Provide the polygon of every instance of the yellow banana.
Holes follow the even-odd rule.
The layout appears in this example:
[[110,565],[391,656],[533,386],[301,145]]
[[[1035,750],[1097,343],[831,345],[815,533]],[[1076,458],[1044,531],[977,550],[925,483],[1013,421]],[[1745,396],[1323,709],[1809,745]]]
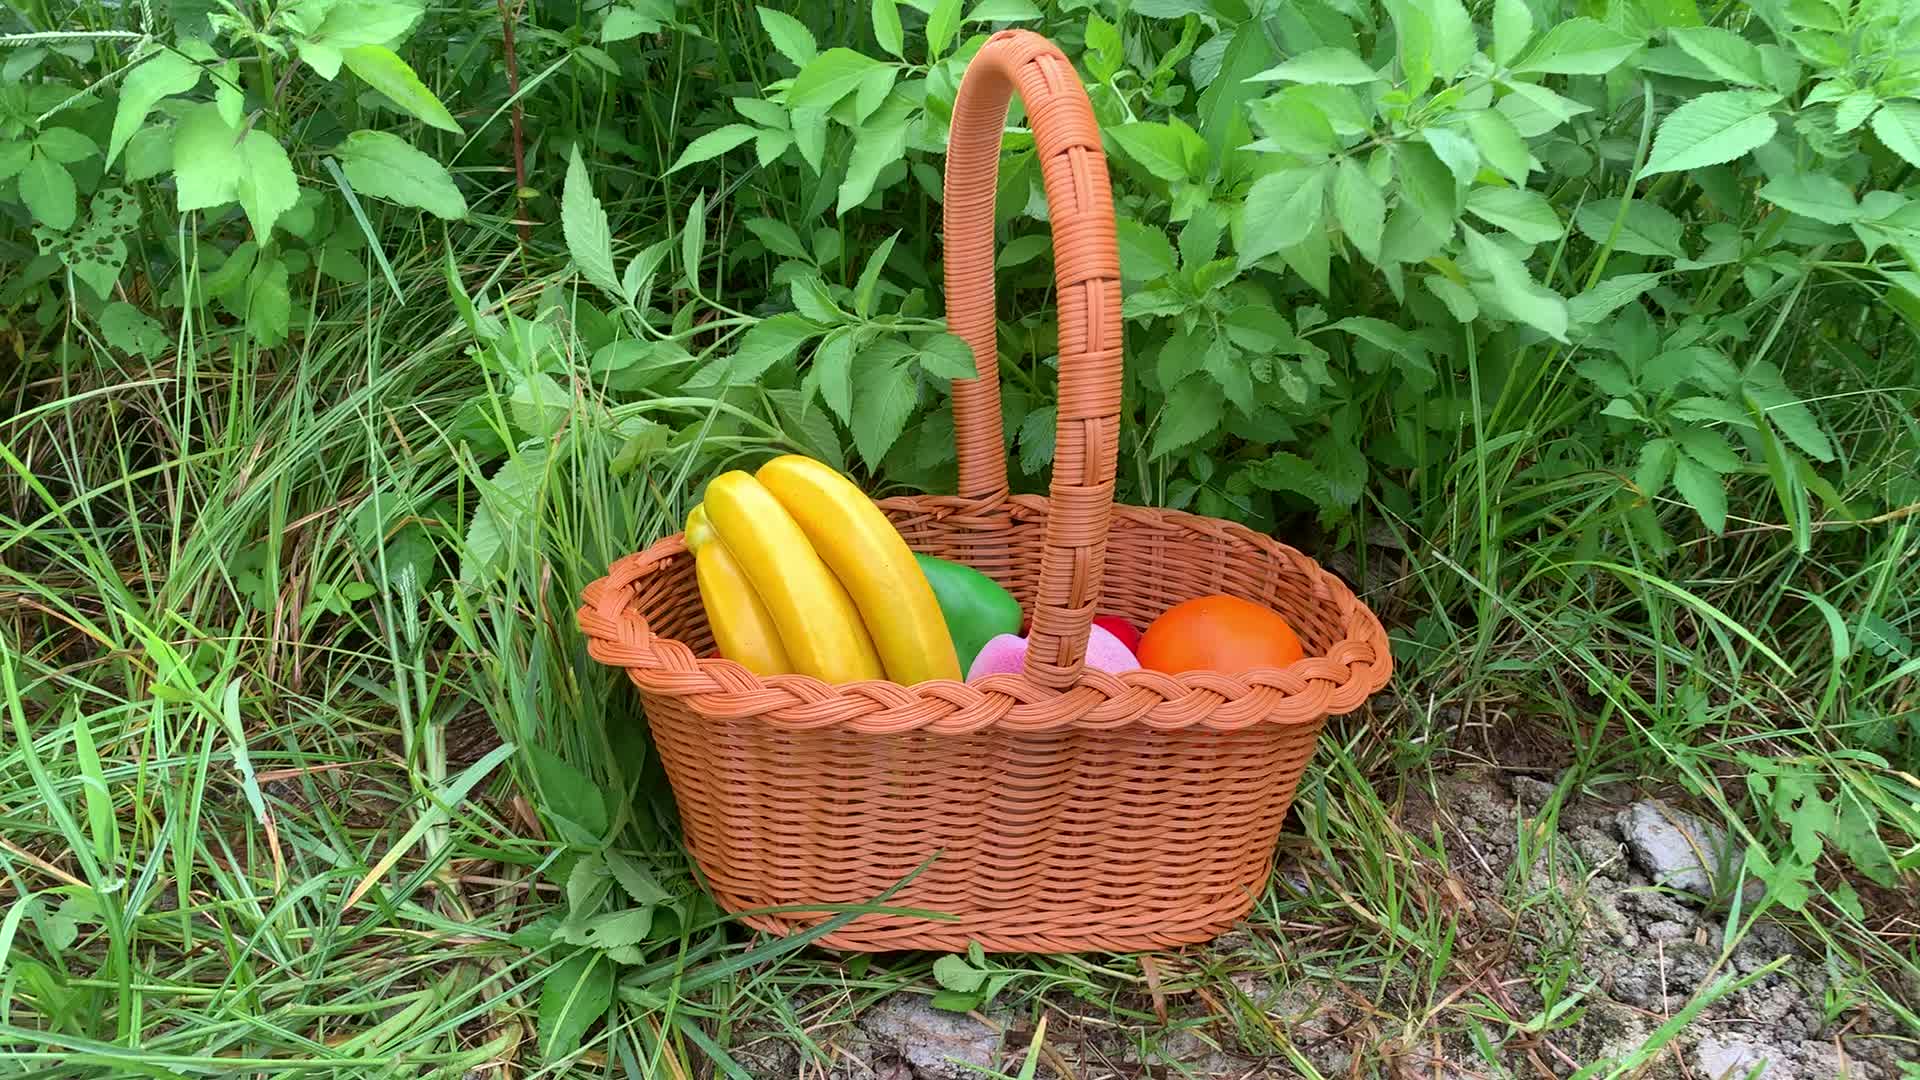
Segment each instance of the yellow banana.
[[884,670],[854,602],[808,541],[804,532],[778,500],[751,474],[734,469],[710,481],[704,503],[706,521],[736,560],[769,613],[794,670],[833,683],[885,678]]
[[723,657],[736,661],[758,675],[788,674],[794,671],[774,621],[727,545],[716,536],[702,506],[697,506],[688,514],[684,542],[696,561],[696,580],[717,648]]
[[876,647],[888,679],[906,686],[933,679],[961,679],[955,647],[937,598],[904,539],[872,500],[847,478],[822,462],[798,455],[782,455],[762,465],[755,477],[794,518],[814,551],[839,580],[853,600]]

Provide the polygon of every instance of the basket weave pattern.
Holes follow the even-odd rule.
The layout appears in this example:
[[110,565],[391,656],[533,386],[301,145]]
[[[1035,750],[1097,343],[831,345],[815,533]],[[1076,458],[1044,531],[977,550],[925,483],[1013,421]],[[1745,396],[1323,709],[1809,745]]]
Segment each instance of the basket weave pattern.
[[[937,855],[889,904],[948,913],[951,919],[867,913],[821,941],[842,950],[945,949],[1058,952],[1160,948],[1210,939],[1247,911],[1265,886],[1277,835],[1326,715],[1351,711],[1385,683],[1392,663],[1381,625],[1338,579],[1295,550],[1236,524],[1174,511],[1112,505],[1120,382],[1120,299],[1111,197],[1097,129],[1079,80],[1064,57],[1037,34],[996,33],[971,63],[957,99],[948,157],[945,270],[950,328],[973,345],[980,378],[954,384],[960,495],[892,498],[880,504],[914,549],[976,567],[1007,586],[1033,616],[1027,670],[972,682],[827,684],[803,675],[761,676],[714,656],[689,556],[677,535],[621,560],[587,590],[577,616],[595,660],[624,668],[639,690],[680,810],[688,848],[726,909],[866,903]],[[994,340],[992,220],[1000,137],[1013,90],[1027,103],[1050,202],[1060,314],[1059,428],[1049,497],[1007,495]],[[1082,664],[1089,624],[1097,609],[1144,625],[1178,601],[1220,591],[1271,605],[1295,627],[1307,656],[1289,667],[1237,674],[1092,671]],[[830,916],[820,911],[745,916],[751,926],[787,934]]]

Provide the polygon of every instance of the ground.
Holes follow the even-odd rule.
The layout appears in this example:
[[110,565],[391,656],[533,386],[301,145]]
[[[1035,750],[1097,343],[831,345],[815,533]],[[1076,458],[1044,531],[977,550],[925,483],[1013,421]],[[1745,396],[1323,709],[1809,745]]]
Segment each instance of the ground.
[[[1453,1078],[1618,1075],[1660,1080],[1750,1077],[1760,1080],[1894,1080],[1920,1073],[1920,1041],[1856,990],[1856,980],[1797,917],[1750,919],[1756,895],[1715,900],[1656,884],[1650,872],[1660,855],[1645,843],[1653,820],[1700,827],[1684,810],[1626,782],[1576,792],[1556,809],[1554,776],[1470,766],[1449,768],[1437,758],[1429,790],[1412,787],[1396,802],[1391,849],[1429,855],[1377,868],[1398,876],[1405,888],[1364,892],[1405,902],[1403,911],[1370,909],[1337,883],[1355,869],[1329,867],[1297,825],[1285,841],[1273,894],[1243,926],[1203,948],[1150,958],[1130,989],[1108,998],[1066,976],[1027,1000],[1009,991],[983,1013],[955,1014],[930,1007],[925,984],[850,1006],[861,978],[795,1006],[804,1041],[772,1028],[740,1032],[733,1053],[751,1076],[835,1080],[948,1080],[1020,1070],[1042,1017],[1036,1076],[1081,1080],[1114,1078],[1375,1077]],[[1289,916],[1342,908],[1348,917],[1307,921]],[[1420,955],[1434,925],[1446,955]],[[1728,919],[1749,919],[1726,950]],[[864,973],[866,982],[884,976],[884,960]],[[1670,878],[1707,873],[1698,862]]]

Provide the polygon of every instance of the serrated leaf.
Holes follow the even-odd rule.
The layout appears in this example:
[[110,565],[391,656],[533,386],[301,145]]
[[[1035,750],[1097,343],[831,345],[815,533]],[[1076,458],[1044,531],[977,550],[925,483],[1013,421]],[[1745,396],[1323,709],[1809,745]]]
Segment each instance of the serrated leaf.
[[1747,395],[1771,424],[1803,451],[1820,462],[1831,462],[1836,455],[1831,441],[1804,399],[1787,388],[1778,367],[1765,360],[1752,363],[1744,375],[1744,384]]
[[1328,168],[1322,167],[1284,169],[1261,178],[1250,189],[1244,206],[1239,241],[1239,266],[1245,267],[1266,256],[1298,244],[1321,225]]
[[160,354],[168,346],[168,339],[161,325],[134,305],[115,300],[100,315],[100,331],[109,345],[124,352],[151,358]]
[[711,160],[755,138],[759,133],[758,129],[746,124],[729,124],[699,136],[691,142],[667,172],[671,174],[689,165]]
[[871,18],[876,40],[885,51],[904,60],[904,36],[897,0],[871,0]]
[[1505,230],[1528,245],[1556,241],[1565,233],[1565,227],[1547,200],[1536,192],[1521,188],[1479,187],[1469,192],[1465,201],[1465,209],[1483,220]]
[[851,330],[841,330],[831,334],[813,354],[810,373],[829,409],[844,422],[850,422],[852,414],[852,387],[851,378],[853,354],[859,339]]
[[1379,264],[1386,211],[1386,204],[1380,189],[1357,162],[1350,157],[1342,159],[1334,180],[1333,201],[1336,221],[1350,242],[1370,263]]
[[1777,131],[1777,121],[1770,111],[1780,100],[1779,94],[1760,91],[1720,91],[1704,94],[1682,104],[1661,122],[1647,165],[1641,170],[1643,176],[1715,165],[1740,157],[1771,140]]
[[1732,403],[1710,396],[1694,396],[1675,402],[1668,411],[1672,418],[1686,422],[1715,421],[1751,428],[1755,426],[1752,418]]
[[873,128],[864,129],[856,141],[846,169],[846,175],[838,190],[836,213],[843,214],[864,202],[870,196],[882,170],[905,157],[907,125],[902,120]]
[[1018,438],[1021,468],[1027,476],[1037,475],[1052,463],[1055,448],[1057,417],[1057,406],[1048,405],[1030,411],[1022,423]]
[[1329,46],[1309,50],[1251,77],[1248,81],[1257,82],[1287,81],[1299,83],[1333,85],[1358,85],[1383,81],[1383,77],[1351,50]]
[[1043,13],[1029,0],[980,0],[962,21],[968,23],[1033,21],[1043,17]]
[[1831,174],[1819,172],[1797,172],[1775,177],[1757,191],[1758,195],[1792,213],[1833,225],[1849,224],[1859,217],[1860,209],[1849,186]]
[[1204,374],[1194,374],[1171,388],[1166,397],[1166,405],[1157,416],[1150,457],[1156,459],[1189,445],[1215,429],[1223,418],[1222,409],[1224,402],[1222,390],[1213,379]]
[[1882,143],[1912,166],[1920,169],[1920,102],[1908,100],[1886,102],[1872,117],[1871,128]]
[[586,921],[580,944],[599,949],[616,949],[639,944],[644,941],[652,928],[654,911],[653,907],[639,907],[594,916]]
[[1738,472],[1742,467],[1741,460],[1724,438],[1710,428],[1682,428],[1674,434],[1681,449],[1692,459],[1716,473],[1723,474]]
[[1723,481],[1720,475],[1688,456],[1678,456],[1673,463],[1673,485],[1684,500],[1696,510],[1704,524],[1715,534],[1724,533],[1727,511],[1727,500]]
[[802,344],[821,333],[821,328],[796,314],[787,313],[762,320],[746,332],[727,369],[727,373],[736,385],[751,382],[775,364],[791,358]]
[[184,56],[170,49],[155,53],[130,71],[123,80],[110,136],[106,165],[111,165],[135,133],[139,131],[154,106],[165,97],[191,92],[199,83],[203,69]]
[[1763,87],[1769,84],[1758,48],[1739,35],[1718,26],[1678,27],[1670,31],[1671,38],[1677,46],[1719,78],[1753,87]]
[[543,446],[518,453],[504,462],[481,488],[480,503],[474,514],[461,547],[460,581],[472,586],[496,572],[508,554],[507,547],[510,538],[521,536],[522,527],[533,515],[537,496],[544,482],[549,450]]
[[944,54],[952,43],[959,28],[961,11],[961,0],[933,0],[928,16],[925,31],[930,59],[937,59]]
[[1524,138],[1536,138],[1549,132],[1573,117],[1591,111],[1591,108],[1544,87],[1533,84],[1516,82],[1507,84],[1508,94],[1496,103],[1496,109],[1505,115]]
[[458,135],[464,133],[448,110],[425,85],[410,66],[389,48],[369,44],[342,50],[342,57],[348,69],[403,110],[430,126]]
[[276,139],[256,127],[247,133],[239,148],[240,173],[236,181],[236,194],[258,238],[266,238],[281,215],[295,206],[299,198],[299,188],[286,151]]
[[336,150],[344,172],[357,194],[370,195],[426,210],[444,219],[454,220],[465,217],[468,209],[464,198],[445,167],[401,138],[388,132],[363,130],[352,132]]
[[870,256],[860,276],[855,291],[855,313],[864,317],[871,315],[876,304],[882,271],[895,246],[900,233],[896,231],[885,239]]
[[586,279],[612,296],[623,295],[615,269],[608,218],[593,189],[577,143],[571,148],[562,197],[562,226],[569,254]]
[[787,96],[788,103],[795,108],[829,108],[857,89],[870,72],[882,67],[881,62],[844,47],[833,47],[807,63],[793,81]]
[[1579,17],[1557,23],[1515,64],[1513,70],[1520,73],[1543,73],[1569,75],[1601,75],[1611,71],[1645,43],[1642,39],[1631,37],[1591,18]]
[[1674,440],[1666,438],[1655,438],[1642,445],[1637,468],[1634,475],[1634,483],[1642,495],[1653,496],[1664,490],[1671,475],[1676,452]]
[[99,149],[92,139],[70,127],[53,127],[42,131],[34,140],[33,146],[41,154],[63,164],[71,164],[93,156]]
[[1491,276],[1498,302],[1518,319],[1563,342],[1567,325],[1567,312],[1565,299],[1535,283],[1520,260],[1496,243],[1467,226],[1463,231],[1469,253]]
[[281,259],[270,259],[258,264],[249,279],[245,317],[250,336],[260,345],[273,346],[285,341],[290,324],[291,306],[287,267]]
[[576,1052],[588,1027],[606,1012],[613,999],[615,976],[613,963],[591,951],[582,951],[552,967],[542,979],[537,1021],[542,1056],[550,1061]]
[[1467,128],[1482,158],[1492,167],[1517,185],[1524,185],[1536,164],[1524,140],[1506,115],[1494,109],[1480,109],[1466,115]]
[[930,336],[921,345],[915,356],[916,361],[924,372],[935,377],[949,379],[970,379],[978,375],[973,351],[966,341],[949,332],[941,332]]
[[856,391],[851,426],[857,452],[870,467],[877,467],[903,431],[917,403],[917,385],[909,366],[895,362],[886,350],[868,349],[855,359],[854,372]]
[[762,6],[756,9],[761,23],[777,51],[798,67],[804,67],[814,59],[817,53],[816,41],[811,31],[794,16]]
[[1594,323],[1636,299],[1657,283],[1662,275],[1655,273],[1619,275],[1603,280],[1569,300],[1569,317],[1575,323]]
[[[1582,233],[1597,244],[1605,245],[1611,239],[1615,250],[1636,254],[1677,259],[1685,256],[1679,240],[1684,226],[1674,215],[1658,204],[1640,199],[1627,199],[1623,218],[1620,203],[1616,198],[1588,201],[1575,213],[1575,223]],[[1616,219],[1621,222],[1617,236],[1613,231]]]
[[823,169],[827,125],[827,117],[825,109],[803,108],[794,108],[790,115],[794,144],[816,175]]
[[1533,17],[1524,0],[1496,0],[1492,19],[1493,39],[1492,56],[1496,64],[1507,65],[1518,55],[1533,33]]
[[1132,160],[1136,161],[1156,177],[1170,182],[1187,179],[1188,175],[1188,139],[1199,142],[1199,135],[1189,129],[1168,124],[1143,121],[1135,121],[1110,129],[1110,134]]
[[744,225],[771,251],[780,255],[812,262],[814,257],[803,245],[797,232],[787,223],[771,218],[748,219]]

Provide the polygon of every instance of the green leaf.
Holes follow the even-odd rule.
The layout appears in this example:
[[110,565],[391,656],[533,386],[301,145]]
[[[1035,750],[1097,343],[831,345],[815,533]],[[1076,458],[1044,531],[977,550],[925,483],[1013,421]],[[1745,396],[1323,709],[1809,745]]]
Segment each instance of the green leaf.
[[31,159],[33,147],[31,142],[19,141],[15,142],[0,142],[0,181],[10,179],[19,174]]
[[827,115],[825,109],[805,108],[796,108],[791,111],[792,132],[795,146],[799,149],[802,157],[817,174],[823,170],[827,124]]
[[1021,468],[1026,475],[1037,475],[1052,462],[1056,443],[1057,427],[1057,406],[1049,405],[1031,410],[1022,422],[1018,438]]
[[736,385],[751,382],[775,364],[783,362],[792,356],[802,344],[819,334],[821,329],[800,315],[788,313],[762,320],[747,331],[733,357],[728,372]]
[[1466,125],[1482,157],[1492,167],[1517,185],[1524,186],[1535,165],[1535,161],[1524,140],[1508,117],[1496,109],[1481,109],[1466,114]]
[[1234,308],[1226,322],[1226,334],[1234,344],[1251,353],[1275,355],[1300,351],[1303,345],[1295,335],[1285,316],[1270,308],[1248,305]]
[[1424,275],[1423,280],[1431,292],[1445,304],[1453,318],[1459,323],[1469,323],[1479,317],[1479,306],[1471,291],[1459,283],[1441,274]]
[[838,330],[829,335],[813,355],[810,374],[828,408],[844,422],[850,421],[852,414],[852,358],[859,339],[851,330]]
[[925,31],[930,59],[937,59],[944,54],[952,43],[960,25],[961,0],[933,0],[933,5],[929,13]]
[[756,9],[762,25],[776,49],[797,67],[803,68],[815,59],[817,49],[815,38],[809,29],[794,16],[762,6]]
[[1769,84],[1759,51],[1755,46],[1736,33],[1715,26],[1678,27],[1670,31],[1671,40],[1686,53],[1721,79],[1754,87],[1763,87]]
[[1336,221],[1354,247],[1370,262],[1379,265],[1386,210],[1385,200],[1379,188],[1356,161],[1349,157],[1341,160],[1334,182],[1333,201]]
[[1641,494],[1649,496],[1656,495],[1665,488],[1670,477],[1676,452],[1674,440],[1666,438],[1655,438],[1642,444],[1638,466],[1634,474],[1634,483]]
[[274,346],[285,340],[290,323],[291,305],[287,268],[284,262],[277,258],[262,260],[255,268],[249,282],[246,307],[246,321],[249,333],[259,345]]
[[1218,384],[1205,374],[1194,374],[1169,389],[1164,407],[1157,418],[1150,457],[1156,459],[1191,444],[1217,427],[1223,418],[1223,393]]
[[1720,475],[1688,456],[1678,456],[1673,463],[1673,484],[1684,500],[1696,510],[1704,524],[1715,534],[1724,533],[1727,511],[1727,499],[1723,481]]
[[1152,175],[1169,182],[1184,180],[1189,177],[1189,154],[1196,147],[1204,154],[1204,143],[1194,131],[1183,124],[1175,125],[1143,121],[1135,121],[1110,129],[1110,133],[1129,157],[1147,169]]
[[934,961],[933,974],[936,982],[944,989],[961,993],[970,993],[980,988],[986,980],[988,973],[972,967],[963,956],[956,955],[943,955]]
[[900,233],[896,231],[880,244],[870,256],[860,276],[855,290],[854,299],[856,314],[865,317],[872,315],[877,299],[881,276],[885,265],[894,248]]
[[49,158],[35,154],[17,176],[21,200],[35,219],[51,229],[62,231],[72,227],[77,215],[77,197],[74,181],[65,167]]
[[338,0],[325,6],[325,17],[311,33],[295,41],[300,57],[325,79],[332,80],[337,76],[345,49],[362,45],[391,45],[409,31],[423,14],[423,7],[413,3],[395,3],[388,0]]
[[1574,116],[1591,111],[1590,107],[1563,96],[1543,86],[1519,82],[1506,84],[1510,93],[1496,102],[1496,108],[1509,119],[1519,134],[1526,138],[1535,138],[1551,131]]
[[654,905],[667,902],[672,898],[671,894],[661,887],[650,873],[631,858],[611,850],[602,854],[613,876],[634,902],[643,905]]
[[1684,226],[1674,215],[1659,204],[1640,199],[1628,199],[1617,237],[1612,233],[1616,219],[1620,217],[1620,202],[1615,199],[1601,199],[1587,202],[1576,212],[1575,223],[1582,233],[1598,244],[1606,244],[1611,237],[1615,250],[1629,253],[1678,259],[1685,256],[1679,241]]
[[170,343],[161,325],[132,304],[116,301],[107,306],[100,316],[101,333],[109,345],[124,352],[152,358],[161,354]]
[[295,206],[299,199],[299,189],[287,153],[276,139],[256,127],[248,132],[238,148],[236,159],[237,174],[234,178],[234,195],[241,204],[257,237],[263,242],[280,216]]
[[545,476],[550,451],[544,445],[517,454],[503,463],[480,489],[480,500],[461,548],[460,579],[465,584],[476,585],[499,570],[509,554],[509,540],[523,536],[522,529],[533,516]]
[[383,131],[361,130],[350,133],[336,151],[343,169],[357,194],[379,197],[425,210],[443,219],[454,220],[465,217],[468,208],[464,198],[445,167],[398,136]]
[[564,183],[561,208],[563,232],[569,253],[582,274],[587,280],[612,296],[623,296],[621,285],[616,274],[608,218],[592,187],[577,142],[571,149]]
[[1043,18],[1043,13],[1029,0],[980,0],[962,22],[973,23],[1031,21]]
[[975,359],[971,347],[961,338],[946,331],[931,336],[924,341],[915,357],[922,370],[935,377],[950,379],[969,379],[978,376]]
[[1419,134],[1427,145],[1452,174],[1456,185],[1463,188],[1472,182],[1479,170],[1479,156],[1477,148],[1469,138],[1450,128],[1439,126],[1424,128]]
[[1741,460],[1724,438],[1709,428],[1684,428],[1675,433],[1678,444],[1693,460],[1720,474],[1737,473],[1742,467]]
[[[1251,149],[1309,155],[1324,155],[1339,150],[1340,141],[1321,102],[1313,100],[1312,93],[1330,90],[1324,87],[1294,86],[1256,102],[1252,107],[1253,120],[1266,137],[1250,145]],[[1347,91],[1332,89],[1332,93],[1343,94]]]
[[1871,126],[1874,133],[1884,145],[1916,168],[1920,168],[1920,102],[1909,100],[1886,102],[1872,117]]
[[1760,196],[1792,213],[1833,225],[1849,224],[1859,217],[1860,211],[1849,186],[1828,172],[1797,172],[1775,177],[1757,191]]
[[1284,169],[1264,176],[1251,187],[1245,203],[1238,242],[1240,267],[1245,267],[1266,256],[1298,244],[1321,225],[1327,167]]
[[201,67],[177,52],[167,50],[156,53],[129,72],[123,81],[110,137],[106,164],[110,166],[133,136],[141,127],[154,106],[163,98],[192,91],[198,84],[202,73]]
[[1142,283],[1156,280],[1174,271],[1177,266],[1173,249],[1164,231],[1141,223],[1133,219],[1123,217],[1117,223],[1117,235],[1123,278],[1130,283]]
[[1531,37],[1534,25],[1532,15],[1524,0],[1496,0],[1493,15],[1493,58],[1496,64],[1504,66],[1510,64]]
[[[142,127],[132,137],[125,148],[126,158],[124,167],[125,177],[128,181],[147,180],[171,169],[174,127],[170,125],[151,124]],[[0,179],[7,175],[4,167],[0,165]]]
[[1383,81],[1383,77],[1351,50],[1330,46],[1309,50],[1251,77],[1255,82],[1285,81],[1313,84],[1342,85],[1357,85]]
[[1662,121],[1647,164],[1640,175],[1701,168],[1739,158],[1774,138],[1778,123],[1770,111],[1780,100],[1779,94],[1757,91],[1719,91],[1700,95],[1679,106]]
[[342,50],[342,56],[348,69],[403,110],[430,126],[458,135],[464,133],[446,108],[421,81],[411,67],[389,48],[369,43]]
[[881,125],[863,129],[856,141],[847,165],[845,178],[839,187],[836,213],[843,214],[864,202],[870,196],[882,170],[905,156],[907,127],[905,120]]
[[917,385],[910,368],[893,360],[894,353],[880,349],[869,349],[855,359],[854,380],[857,388],[851,426],[857,452],[870,467],[877,467],[901,434],[917,403]]
[[[546,748],[535,743],[522,744],[529,756],[541,809],[555,822],[563,839],[570,843],[591,847],[596,846],[605,839],[609,824],[606,803],[601,790],[584,772]],[[548,379],[547,384],[564,399],[565,391]]]
[[1629,36],[1591,18],[1579,17],[1556,23],[1513,67],[1517,73],[1541,73],[1571,75],[1602,75],[1612,70],[1644,44],[1643,39]]
[[1387,0],[1385,5],[1391,16],[1399,41],[1399,58],[1410,92],[1417,94],[1425,91],[1435,76],[1448,80],[1464,69],[1476,51],[1477,37],[1469,15],[1460,0]]
[[1521,260],[1496,243],[1470,227],[1463,229],[1469,253],[1491,277],[1496,292],[1493,298],[1516,318],[1563,342],[1567,325],[1567,310],[1564,298],[1534,283]]
[[1657,283],[1662,275],[1655,273],[1623,274],[1605,279],[1569,300],[1569,315],[1572,322],[1584,324],[1596,323],[1636,299]]
[[691,142],[668,171],[668,175],[687,166],[715,158],[755,138],[759,133],[758,129],[744,124],[728,124],[700,136]]
[[1522,188],[1478,187],[1469,192],[1465,201],[1465,209],[1489,223],[1505,230],[1517,238],[1529,244],[1553,242],[1564,235],[1565,227],[1546,198],[1536,192]]
[[97,145],[85,135],[69,127],[55,127],[42,131],[35,139],[33,145],[42,155],[62,164],[71,164],[93,156],[98,150]]
[[694,198],[687,211],[686,217],[680,232],[680,247],[683,270],[690,280],[698,282],[701,270],[706,232],[706,192],[702,189]]
[[898,8],[898,0],[871,0],[871,19],[877,42],[889,53],[904,60],[904,34]]
[[588,950],[577,953],[551,968],[542,980],[537,1020],[542,1058],[553,1061],[578,1051],[586,1030],[606,1012],[612,1001],[615,982],[614,964],[596,952]]
[[572,395],[551,377],[543,373],[536,372],[517,381],[508,399],[509,409],[516,425],[530,434],[543,437],[551,436],[565,425],[571,411]]
[[1822,462],[1834,461],[1836,454],[1831,441],[1802,397],[1792,392],[1784,382],[1779,369],[1771,362],[1762,360],[1751,363],[1743,378],[1744,388],[1748,397],[1772,425],[1808,455]]
[[601,43],[607,44],[625,41],[644,34],[658,33],[663,27],[663,23],[649,14],[628,6],[616,6],[609,9],[603,22],[599,39]]

